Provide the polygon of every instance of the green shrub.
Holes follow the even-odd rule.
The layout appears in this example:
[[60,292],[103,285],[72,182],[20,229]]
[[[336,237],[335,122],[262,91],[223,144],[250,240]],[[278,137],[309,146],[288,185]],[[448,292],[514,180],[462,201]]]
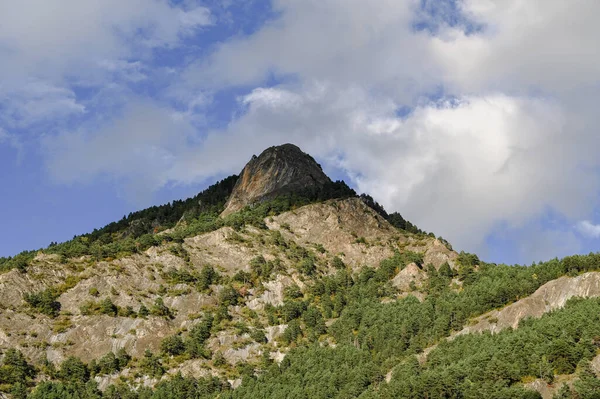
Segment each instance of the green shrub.
[[99,305],[100,305],[99,313],[104,315],[108,315],[114,317],[116,317],[118,313],[118,309],[116,305],[114,304],[110,298],[105,298],[107,299],[102,300]]
[[150,314],[154,316],[159,316],[164,317],[168,319],[173,319],[174,315],[170,309],[165,305],[163,300],[162,297],[157,297],[154,304],[150,310]]
[[43,291],[36,293],[24,294],[24,299],[28,304],[31,308],[41,313],[51,317],[56,317],[59,313],[61,308],[61,304],[56,300],[61,294],[54,289],[50,288]]
[[221,367],[227,364],[227,362],[225,358],[221,352],[217,352],[213,357],[213,365],[216,367]]
[[296,299],[303,298],[304,295],[300,289],[298,285],[294,284],[289,286],[284,289],[284,298],[292,300]]
[[174,335],[166,338],[161,342],[161,350],[165,353],[169,355],[176,356],[181,354],[185,352],[185,345],[183,339],[178,335]]
[[193,270],[182,269],[180,270],[173,268],[171,268],[162,274],[162,278],[166,281],[172,284],[194,284],[198,282],[199,278]]
[[185,341],[186,353],[193,358],[210,358],[210,352],[205,347],[205,343],[211,335],[211,330],[213,326],[214,319],[212,315],[208,314],[202,321],[194,325],[190,331],[188,336]]
[[219,303],[224,306],[233,306],[238,305],[241,298],[241,296],[237,290],[233,287],[227,284],[221,291],[219,295]]
[[313,275],[316,271],[316,265],[313,259],[311,258],[305,258],[298,263],[297,266],[298,271],[306,275]]
[[252,273],[257,277],[261,277],[264,278],[269,277],[275,268],[274,262],[267,262],[262,255],[254,258],[250,261],[250,265]]
[[267,343],[267,338],[264,332],[264,330],[260,329],[256,329],[252,330],[250,335],[253,340],[258,343]]
[[105,374],[112,374],[118,372],[120,369],[120,365],[118,360],[112,351],[108,353],[108,354],[104,356],[98,361],[98,365],[100,370],[100,373]]
[[331,264],[335,269],[345,269],[346,265],[345,264],[340,257],[336,256],[332,259]]
[[298,320],[292,320],[288,325],[282,335],[282,339],[287,345],[295,341],[302,336],[302,331]]
[[142,304],[139,309],[138,311],[138,315],[143,318],[144,318],[148,317],[150,313],[148,309],[145,305]]
[[208,289],[211,284],[217,284],[220,280],[220,276],[211,265],[205,265],[201,270],[198,279],[197,286],[200,291],[204,291]]
[[90,375],[89,371],[87,367],[79,358],[71,356],[64,361],[61,365],[59,373],[59,377],[64,381],[79,382],[85,382],[89,380]]
[[24,251],[12,257],[0,257],[0,272],[4,272],[8,271],[12,269],[17,269],[22,272],[25,273],[28,266],[35,257],[38,251]]
[[150,350],[146,349],[144,356],[141,360],[139,366],[142,372],[150,377],[154,378],[158,378],[165,374],[166,371],[159,357],[155,356]]
[[12,348],[6,351],[3,358],[0,362],[0,386],[5,384],[10,385],[21,383],[28,384],[36,375],[36,371],[34,367],[29,364],[21,352]]

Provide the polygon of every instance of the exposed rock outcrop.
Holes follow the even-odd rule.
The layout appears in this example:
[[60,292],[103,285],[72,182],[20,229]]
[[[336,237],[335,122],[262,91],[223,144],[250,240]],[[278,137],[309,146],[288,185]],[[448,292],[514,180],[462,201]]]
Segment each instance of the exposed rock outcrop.
[[564,276],[543,285],[533,294],[502,309],[489,312],[475,319],[473,324],[465,328],[456,335],[478,332],[489,331],[493,333],[509,327],[516,328],[521,320],[528,317],[538,318],[546,313],[563,307],[570,298],[577,297],[591,298],[600,296],[600,272],[590,272],[574,277]]
[[240,210],[248,205],[277,197],[279,195],[320,187],[331,181],[324,173],[318,163],[309,155],[296,146],[291,144],[271,147],[262,152],[258,157],[254,156],[243,169],[223,212],[222,217]]
[[[365,265],[377,266],[381,260],[391,257],[397,244],[407,244],[409,239],[392,226],[383,218],[357,198],[329,201],[300,208],[292,212],[287,212],[267,220],[266,223],[269,229],[279,229],[284,237],[308,246],[318,243],[329,253],[339,255],[345,263],[353,268],[358,268]],[[415,251],[424,252],[426,243],[424,243]]]
[[592,360],[590,365],[592,370],[596,375],[596,376],[600,378],[600,355],[598,355]]
[[422,287],[424,282],[427,278],[426,272],[421,269],[414,263],[410,263],[395,276],[392,280],[392,285],[401,291],[408,291],[412,290],[411,284],[416,288]]

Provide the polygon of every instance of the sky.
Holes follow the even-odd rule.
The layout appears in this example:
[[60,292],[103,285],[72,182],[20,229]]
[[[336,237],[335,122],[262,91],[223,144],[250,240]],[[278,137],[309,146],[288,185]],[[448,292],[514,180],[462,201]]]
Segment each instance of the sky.
[[600,131],[600,46],[599,1],[589,0],[130,0],[0,0],[0,256],[8,256],[93,230],[138,209],[192,196],[217,180],[239,171],[251,157],[269,146],[292,142],[315,157],[332,178],[342,178],[359,192],[369,193],[390,212],[397,211],[421,228],[448,239],[456,249],[473,252],[489,262],[527,264],[573,254],[600,250]]

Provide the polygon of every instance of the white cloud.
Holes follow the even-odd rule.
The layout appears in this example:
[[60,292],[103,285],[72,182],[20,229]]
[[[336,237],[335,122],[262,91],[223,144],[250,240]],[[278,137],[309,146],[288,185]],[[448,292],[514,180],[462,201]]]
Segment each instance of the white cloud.
[[[85,1],[71,0],[46,1],[42,0],[25,0],[16,2],[0,2],[0,74],[0,123],[9,128],[26,128],[43,121],[63,125],[68,117],[84,113],[85,107],[75,95],[75,87],[100,88],[122,83],[137,82],[146,79],[143,60],[151,60],[153,49],[179,46],[184,38],[195,32],[199,28],[212,23],[210,11],[196,2],[187,1],[184,8],[175,6],[167,0],[89,0]],[[45,130],[56,130],[57,126],[51,126]]]
[[77,102],[74,92],[68,89],[51,85],[42,81],[37,81],[33,80],[25,84],[17,90],[0,93],[0,104],[4,104],[4,108],[0,113],[0,122],[7,127],[12,128],[25,128],[37,123],[50,120],[67,118],[72,115],[81,114],[85,112],[85,107]]
[[463,25],[452,27],[442,25],[438,36],[432,37],[423,32],[415,32],[412,25],[418,14],[418,2],[414,0],[402,1],[376,0],[366,3],[360,0],[309,0],[301,2],[289,0],[275,0],[274,7],[282,16],[249,37],[242,37],[223,43],[208,61],[195,64],[187,73],[191,81],[200,81],[206,84],[260,84],[270,73],[322,80],[343,84],[368,85],[396,98],[409,98],[441,84],[459,94],[487,91],[528,94],[532,91],[566,94],[600,79],[600,54],[596,49],[595,39],[600,35],[600,26],[594,19],[600,12],[600,3],[582,0],[566,3],[561,0],[536,1],[518,0],[463,0],[458,3],[465,15],[485,28],[481,32],[466,34]]
[[117,75],[127,81],[134,82],[138,82],[147,79],[147,75],[143,72],[144,66],[140,61],[130,62],[122,60],[104,60],[99,62],[99,66]]
[[600,225],[594,224],[588,220],[584,220],[577,223],[576,228],[581,234],[587,237],[592,238],[599,238],[600,236]]
[[84,68],[93,68],[102,60],[117,60],[141,55],[148,48],[160,46],[173,46],[179,43],[181,35],[189,34],[190,30],[210,23],[210,13],[205,7],[197,7],[185,10],[171,6],[167,0],[130,0],[125,2],[116,0],[62,0],[50,2],[42,0],[25,0],[17,2],[0,2],[0,53],[4,62],[0,68],[4,76],[29,78],[33,75],[39,78],[59,79],[65,76],[85,76],[91,73]]
[[57,137],[48,137],[44,143],[50,174],[55,182],[65,184],[92,182],[94,178],[105,177],[119,181],[123,184],[130,199],[140,203],[147,201],[152,193],[173,179],[172,170],[178,162],[178,156],[188,151],[189,139],[192,134],[191,126],[184,120],[174,117],[171,110],[163,108],[153,103],[141,99],[129,98],[127,107],[115,119],[101,125],[64,133]]
[[458,29],[447,29],[444,37],[432,40],[434,52],[446,71],[445,77],[447,81],[464,90],[498,89],[525,92],[536,89],[564,95],[598,81],[600,77],[600,54],[597,50],[596,38],[600,35],[600,27],[595,18],[600,12],[600,2],[577,0],[566,2],[559,0],[531,1],[523,0],[462,0],[463,11],[487,28],[483,33],[467,36]]
[[188,35],[193,34],[198,27],[210,25],[213,23],[210,10],[204,7],[196,7],[188,11],[179,10],[179,17],[181,33]]
[[259,84],[272,73],[282,76],[296,76],[330,82],[339,85],[369,85],[407,100],[431,88],[439,72],[436,65],[430,62],[427,45],[429,39],[426,34],[413,34],[411,26],[416,1],[401,1],[377,0],[366,2],[359,0],[308,0],[304,1],[276,0],[272,4],[281,17],[271,22],[250,37],[235,38],[222,44],[208,60],[203,60],[191,66],[185,76],[189,82],[211,86]]

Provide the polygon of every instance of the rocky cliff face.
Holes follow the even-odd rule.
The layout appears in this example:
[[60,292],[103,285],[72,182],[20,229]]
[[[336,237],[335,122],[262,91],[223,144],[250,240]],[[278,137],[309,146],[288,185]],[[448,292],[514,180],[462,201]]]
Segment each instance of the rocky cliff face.
[[271,147],[262,152],[258,157],[254,156],[244,168],[238,180],[221,216],[226,216],[243,208],[247,205],[274,198],[280,195],[320,187],[331,181],[324,173],[318,163],[309,155],[296,146],[291,144]]

